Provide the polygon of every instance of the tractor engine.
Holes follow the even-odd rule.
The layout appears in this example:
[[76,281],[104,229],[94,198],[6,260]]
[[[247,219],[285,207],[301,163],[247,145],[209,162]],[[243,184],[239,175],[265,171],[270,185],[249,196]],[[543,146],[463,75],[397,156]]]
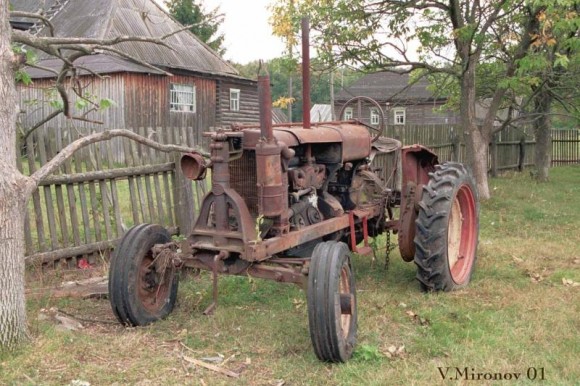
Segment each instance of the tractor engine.
[[[372,192],[382,193],[381,180],[369,169],[368,158],[371,152],[371,137],[365,126],[344,122],[336,122],[317,126],[307,129],[299,126],[281,125],[272,128],[271,135],[256,127],[242,129],[238,157],[229,162],[230,186],[243,198],[253,218],[260,219],[260,238],[267,238],[279,236],[331,218],[341,216],[348,210],[363,207],[385,197]],[[306,254],[322,239],[341,239],[341,234],[326,235],[287,251],[289,256]]]

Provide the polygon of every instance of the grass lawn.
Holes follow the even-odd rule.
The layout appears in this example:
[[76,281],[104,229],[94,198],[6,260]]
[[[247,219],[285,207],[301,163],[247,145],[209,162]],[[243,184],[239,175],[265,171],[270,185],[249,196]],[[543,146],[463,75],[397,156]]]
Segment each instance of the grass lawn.
[[[404,263],[394,251],[387,271],[384,267],[384,252],[375,263],[368,258],[354,257],[358,294],[358,345],[352,360],[346,364],[334,365],[319,362],[311,349],[304,292],[297,287],[240,277],[224,277],[219,280],[220,303],[214,317],[200,315],[211,301],[211,281],[208,273],[182,279],[177,307],[170,317],[151,326],[140,328],[124,328],[116,324],[107,299],[54,299],[49,296],[29,301],[28,308],[33,342],[16,353],[0,355],[0,385],[68,385],[74,380],[84,380],[92,385],[127,384],[150,385],[230,385],[421,385],[444,384],[524,384],[568,385],[580,384],[580,274],[580,166],[553,168],[550,183],[537,185],[527,173],[506,175],[490,181],[493,198],[482,204],[477,267],[471,285],[455,293],[425,294],[420,292],[413,263]],[[83,319],[84,328],[78,331],[61,331],[50,321],[38,317],[41,309],[54,307]],[[216,366],[242,373],[237,380],[191,364],[184,357],[197,359],[222,357],[224,361]],[[30,274],[29,287],[45,286],[52,280],[62,280],[66,273],[58,272],[40,282]]]

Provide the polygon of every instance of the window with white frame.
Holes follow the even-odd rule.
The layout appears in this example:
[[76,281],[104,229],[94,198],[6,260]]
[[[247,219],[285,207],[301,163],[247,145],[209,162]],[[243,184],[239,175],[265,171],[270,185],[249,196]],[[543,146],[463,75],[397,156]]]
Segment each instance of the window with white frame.
[[350,108],[346,108],[344,112],[344,120],[349,120],[353,119],[353,108],[349,107]]
[[196,90],[194,85],[184,84],[170,84],[170,110],[173,111],[185,112],[189,112],[196,113],[196,97],[195,92]]
[[370,110],[370,121],[371,125],[378,125],[379,123],[379,113],[377,109],[374,108]]
[[406,113],[405,109],[395,109],[393,110],[394,114],[394,124],[397,125],[404,125],[406,121]]
[[240,109],[240,90],[238,89],[230,89],[230,110],[233,111],[239,111]]

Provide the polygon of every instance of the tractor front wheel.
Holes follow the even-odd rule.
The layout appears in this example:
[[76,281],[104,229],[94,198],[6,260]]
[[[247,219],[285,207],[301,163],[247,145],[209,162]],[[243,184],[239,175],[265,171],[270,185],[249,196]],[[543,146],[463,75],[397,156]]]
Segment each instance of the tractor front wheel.
[[344,242],[328,241],[317,245],[313,252],[310,265],[307,294],[309,326],[312,344],[316,355],[320,360],[330,362],[346,362],[352,355],[356,340],[357,320],[357,309],[354,273],[351,266],[349,249]]
[[158,225],[142,224],[132,228],[125,234],[112,257],[109,272],[109,298],[114,314],[123,325],[137,326],[149,324],[168,315],[173,309],[177,295],[178,283],[178,276],[170,262],[161,255],[154,256],[152,249],[156,244],[164,244],[171,240],[166,229]]
[[473,177],[463,165],[458,163],[446,163],[441,165],[437,165],[435,171],[431,173],[429,183],[424,187],[416,221],[416,232],[414,241],[416,248],[414,260],[417,266],[417,278],[425,291],[450,291],[466,286],[470,280],[474,268],[478,238],[478,206],[477,193]]

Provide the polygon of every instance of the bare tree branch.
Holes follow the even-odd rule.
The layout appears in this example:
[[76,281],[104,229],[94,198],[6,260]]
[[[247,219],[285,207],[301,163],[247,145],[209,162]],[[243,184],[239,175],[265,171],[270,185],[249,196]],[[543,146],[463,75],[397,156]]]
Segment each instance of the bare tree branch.
[[23,142],[37,129],[57,116],[61,114],[64,110],[62,109],[57,109],[40,121],[26,131],[23,135]]
[[53,158],[30,176],[32,182],[29,188],[34,190],[42,179],[50,175],[56,170],[78,150],[91,144],[111,139],[115,137],[126,137],[142,144],[164,152],[180,152],[182,153],[197,152],[201,154],[205,157],[209,157],[209,154],[199,149],[173,144],[162,144],[137,134],[129,130],[123,129],[114,129],[96,133],[90,134],[72,142],[63,149]]
[[39,13],[33,13],[18,11],[11,11],[10,14],[11,17],[20,17],[25,18],[38,19],[40,20],[49,28],[51,37],[52,36],[54,36],[54,26],[50,21],[50,20],[43,15]]

